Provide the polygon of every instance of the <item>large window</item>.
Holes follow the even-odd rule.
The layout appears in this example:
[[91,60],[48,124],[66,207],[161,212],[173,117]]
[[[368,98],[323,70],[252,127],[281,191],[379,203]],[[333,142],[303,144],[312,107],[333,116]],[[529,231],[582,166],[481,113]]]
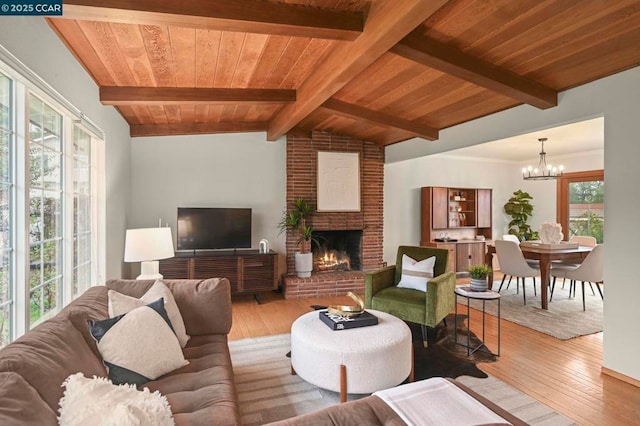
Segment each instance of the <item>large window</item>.
[[558,222],[562,224],[563,229],[569,231],[564,234],[567,240],[576,235],[594,236],[599,244],[604,242],[604,192],[605,188],[603,170],[567,173],[558,181],[558,200],[557,204],[558,214]]
[[74,126],[73,152],[74,158],[73,190],[73,275],[71,293],[74,298],[91,282],[92,272],[92,210],[92,182],[91,177],[92,173],[91,152],[92,138],[90,134],[78,126]]
[[12,289],[12,260],[13,256],[12,229],[12,190],[13,186],[12,159],[12,140],[13,136],[11,108],[12,100],[12,87],[11,80],[5,75],[0,73],[0,348],[12,339],[12,314],[13,310]]
[[62,213],[63,209],[62,124],[62,115],[31,94],[29,101],[29,221],[30,259],[29,278],[30,327],[36,324],[59,306],[63,276],[63,234]]
[[54,315],[65,305],[91,285],[98,284],[97,206],[99,181],[97,162],[102,160],[95,154],[102,152],[102,140],[79,112],[53,91],[48,92],[43,81],[31,77],[27,78],[0,62],[0,348],[30,329]]

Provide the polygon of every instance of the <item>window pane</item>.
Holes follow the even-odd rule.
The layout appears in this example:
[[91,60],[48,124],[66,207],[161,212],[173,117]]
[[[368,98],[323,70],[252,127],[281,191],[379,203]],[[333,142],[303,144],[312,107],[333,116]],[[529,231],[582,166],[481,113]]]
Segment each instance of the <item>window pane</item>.
[[43,313],[47,313],[54,310],[58,305],[58,290],[60,287],[60,279],[55,279],[48,283],[43,287]]
[[11,243],[10,239],[11,233],[10,225],[11,213],[10,207],[11,195],[10,188],[7,184],[0,183],[0,250],[11,248]]
[[0,251],[0,305],[4,304],[3,303],[11,300],[10,275],[10,251]]
[[76,207],[76,233],[85,232],[90,231],[91,220],[90,213],[90,199],[87,197],[76,197],[75,201]]
[[30,96],[29,103],[29,121],[30,137],[30,141],[40,143],[42,143],[43,137],[42,117],[43,113],[43,103],[37,98],[33,96]]
[[11,80],[7,77],[0,73],[0,129],[9,130],[11,121]]
[[43,313],[42,288],[38,288],[30,292],[30,328],[42,317]]
[[12,105],[11,80],[0,72],[0,348],[11,342],[12,316],[13,309],[12,300],[12,265],[13,257],[12,244],[12,184],[13,180],[12,171],[13,154],[11,145],[12,139]]
[[29,283],[29,288],[33,289],[41,285],[42,281],[42,246],[39,244],[30,246]]
[[45,104],[43,108],[43,143],[46,147],[55,151],[61,151],[61,138],[62,116],[48,105]]
[[603,242],[604,218],[604,181],[586,181],[569,183],[569,220],[570,236],[579,235],[594,236],[599,244]]
[[61,206],[61,195],[59,192],[45,191],[43,192],[44,198],[43,200],[44,204],[43,215],[42,220],[44,228],[44,240],[52,239],[62,235]]
[[42,244],[43,257],[42,255],[44,271],[44,276],[43,278],[45,282],[57,276],[62,273],[61,256],[61,245],[59,241],[48,241]]
[[[11,159],[10,144],[10,136],[8,132],[0,128],[0,182],[8,182],[11,178],[11,172],[10,163]],[[2,107],[0,104],[0,108]]]
[[61,167],[61,153],[44,150],[42,158],[42,163],[43,183],[45,188],[52,189],[61,189],[62,184]]
[[74,153],[76,160],[81,162],[87,164],[89,163],[90,155],[90,147],[91,139],[90,135],[79,128],[75,126],[74,131]]
[[29,232],[30,236],[30,242],[31,244],[39,242],[43,240],[43,231],[42,202],[41,197],[42,191],[38,190],[30,190],[30,228]]
[[30,153],[29,162],[29,180],[31,187],[38,188],[43,188],[43,148],[39,145],[35,144],[31,144],[29,149]]
[[30,112],[30,138],[29,150],[30,188],[29,192],[30,220],[30,271],[29,275],[30,297],[30,327],[32,327],[48,313],[53,312],[58,308],[59,291],[62,287],[62,274],[64,269],[62,253],[63,241],[63,209],[62,120],[62,115],[31,94],[29,98]]
[[90,165],[91,155],[91,136],[79,127],[74,127],[74,268],[74,273],[72,290],[74,294],[80,292],[91,284],[91,232],[92,228],[91,217],[91,169]]

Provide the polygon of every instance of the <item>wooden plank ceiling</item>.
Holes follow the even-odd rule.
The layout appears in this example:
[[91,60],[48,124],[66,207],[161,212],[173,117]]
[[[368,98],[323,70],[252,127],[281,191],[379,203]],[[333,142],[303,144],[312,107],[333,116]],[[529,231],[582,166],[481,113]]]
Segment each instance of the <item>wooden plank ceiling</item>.
[[65,0],[63,17],[47,21],[100,87],[101,102],[116,107],[130,125],[133,136],[255,131],[266,131],[270,141],[292,131],[322,130],[389,145],[412,137],[437,140],[439,130],[525,103],[541,109],[552,108],[558,104],[558,92],[640,65],[640,0],[515,0],[280,0],[215,0],[174,2],[151,0]]

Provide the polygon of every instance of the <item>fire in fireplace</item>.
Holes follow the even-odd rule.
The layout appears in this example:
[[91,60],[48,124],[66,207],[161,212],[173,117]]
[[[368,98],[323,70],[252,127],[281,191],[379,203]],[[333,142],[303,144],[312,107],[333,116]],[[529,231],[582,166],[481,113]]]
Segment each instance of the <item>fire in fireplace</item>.
[[361,250],[362,230],[343,230],[341,231],[314,231],[313,235],[319,241],[319,245],[313,247],[313,255],[314,271],[319,272],[340,271],[361,270]]

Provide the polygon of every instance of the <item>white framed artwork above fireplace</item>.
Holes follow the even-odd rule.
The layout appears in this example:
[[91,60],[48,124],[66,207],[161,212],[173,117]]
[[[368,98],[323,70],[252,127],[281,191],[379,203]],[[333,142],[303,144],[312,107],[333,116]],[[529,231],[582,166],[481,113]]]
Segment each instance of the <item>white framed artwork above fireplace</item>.
[[357,152],[338,152],[318,151],[317,164],[317,211],[322,212],[359,212],[361,209],[360,198],[360,154]]

